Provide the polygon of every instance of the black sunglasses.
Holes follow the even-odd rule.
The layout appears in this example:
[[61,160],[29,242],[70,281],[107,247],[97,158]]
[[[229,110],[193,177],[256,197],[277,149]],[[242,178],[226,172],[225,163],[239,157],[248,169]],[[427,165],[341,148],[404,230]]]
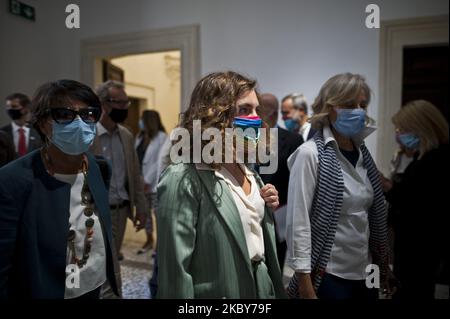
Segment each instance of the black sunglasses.
[[88,107],[76,111],[72,109],[68,108],[51,108],[50,113],[54,121],[60,124],[68,124],[74,121],[74,120],[78,114],[82,120],[86,123],[90,124],[98,122],[101,114],[100,108],[94,107]]

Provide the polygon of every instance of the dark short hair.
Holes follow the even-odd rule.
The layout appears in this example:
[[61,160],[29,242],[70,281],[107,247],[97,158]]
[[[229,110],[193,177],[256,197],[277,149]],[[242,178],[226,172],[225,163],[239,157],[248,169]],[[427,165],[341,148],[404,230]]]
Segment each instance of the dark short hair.
[[31,103],[30,98],[26,95],[22,93],[14,93],[7,96],[6,95],[5,101],[11,101],[15,99],[17,99],[19,100],[19,104],[24,107],[29,107]]
[[39,125],[50,116],[50,109],[54,107],[63,107],[70,106],[73,101],[79,101],[84,103],[91,107],[101,108],[101,104],[99,99],[92,89],[86,85],[76,81],[64,79],[44,84],[38,88],[32,100],[31,105],[32,118],[31,122],[33,126],[38,132],[42,140],[45,141],[45,136],[41,131]]

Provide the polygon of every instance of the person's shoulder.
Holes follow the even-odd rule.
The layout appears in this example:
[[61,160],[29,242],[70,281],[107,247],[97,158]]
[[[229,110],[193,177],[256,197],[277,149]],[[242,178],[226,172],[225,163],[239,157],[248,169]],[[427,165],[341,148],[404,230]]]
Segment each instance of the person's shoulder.
[[312,139],[310,139],[299,146],[298,151],[299,149],[299,152],[306,156],[317,156],[318,153],[317,146],[314,140]]
[[32,178],[34,169],[36,164],[37,158],[40,154],[39,150],[35,150],[11,162],[0,168],[0,184],[10,186],[18,184],[22,184],[28,182]]
[[201,186],[200,178],[194,164],[178,163],[173,163],[168,166],[162,173],[160,177],[160,181],[158,185],[158,189],[172,189],[179,194],[188,193],[196,197],[199,194],[193,194],[198,192]]
[[118,128],[120,133],[127,138],[128,138],[134,141],[134,138],[132,133],[126,126],[119,124],[118,123]]
[[166,138],[167,136],[168,138],[168,134],[167,133],[163,131],[159,131],[158,134],[158,136]]
[[301,145],[292,153],[288,159],[288,165],[289,169],[291,169],[295,162],[301,161],[302,162],[313,163],[318,162],[318,154],[317,147],[314,141],[312,140],[308,140]]
[[159,131],[157,134],[156,138],[158,139],[159,143],[164,143],[168,137],[167,133],[166,133],[163,131]]
[[9,136],[8,135],[4,130],[0,129],[0,138],[1,140],[5,140],[8,139]]
[[285,139],[291,142],[296,142],[300,143],[303,142],[303,139],[301,135],[297,133],[293,132],[291,132],[285,129],[280,127],[279,129],[278,127],[278,134]]
[[11,124],[7,124],[7,125],[0,127],[0,131],[6,132],[11,131],[12,124],[11,126]]
[[442,145],[425,153],[423,157],[418,161],[417,162],[426,169],[435,168],[440,169],[442,164],[447,165],[449,158],[449,144],[442,144]]
[[167,167],[162,174],[161,179],[165,176],[181,176],[190,177],[194,176],[194,178],[197,174],[195,167],[193,164],[185,163],[173,163],[167,166]]

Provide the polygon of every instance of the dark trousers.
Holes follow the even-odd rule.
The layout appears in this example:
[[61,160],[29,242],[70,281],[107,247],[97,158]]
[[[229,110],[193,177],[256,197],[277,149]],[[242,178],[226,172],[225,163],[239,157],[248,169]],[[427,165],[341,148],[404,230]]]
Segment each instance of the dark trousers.
[[85,300],[94,299],[98,299],[100,298],[100,294],[101,286],[87,293],[75,298],[72,299],[76,300]]
[[283,269],[286,255],[287,247],[286,241],[279,242],[277,239],[276,244],[277,252],[277,256],[281,272],[283,272]]
[[366,285],[365,280],[349,280],[345,279],[326,273],[325,273],[322,279],[322,281],[317,292],[317,297],[320,299],[349,299],[370,300],[374,300],[378,299],[378,289],[374,288],[367,288]]

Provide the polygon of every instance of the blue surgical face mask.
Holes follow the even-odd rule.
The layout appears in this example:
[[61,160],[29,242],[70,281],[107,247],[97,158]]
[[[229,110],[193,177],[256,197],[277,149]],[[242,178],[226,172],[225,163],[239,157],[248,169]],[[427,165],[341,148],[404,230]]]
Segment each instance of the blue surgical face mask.
[[298,123],[299,122],[294,119],[291,118],[284,120],[285,125],[287,130],[291,132],[296,132],[298,131],[300,127]]
[[144,131],[143,130],[145,129],[145,127],[144,123],[142,119],[140,119],[139,122],[139,126],[140,130]]
[[256,142],[259,140],[260,133],[260,129],[262,125],[262,120],[257,116],[242,116],[238,117],[235,117],[233,123],[233,127],[237,128],[241,128],[244,132],[243,133],[243,137],[248,140],[250,140]]
[[356,109],[335,109],[337,113],[337,117],[335,123],[334,121],[333,126],[339,134],[349,138],[357,135],[365,127],[366,111],[362,109],[358,108]]
[[420,139],[415,134],[409,133],[404,133],[402,134],[398,134],[398,139],[402,145],[409,149],[414,150],[418,150],[420,146]]
[[96,133],[96,124],[92,123],[88,124],[83,121],[78,117],[74,119],[74,121],[68,124],[60,124],[53,121],[52,128],[52,135],[51,142],[56,146],[63,152],[70,155],[79,155],[87,151],[92,143],[95,137]]

